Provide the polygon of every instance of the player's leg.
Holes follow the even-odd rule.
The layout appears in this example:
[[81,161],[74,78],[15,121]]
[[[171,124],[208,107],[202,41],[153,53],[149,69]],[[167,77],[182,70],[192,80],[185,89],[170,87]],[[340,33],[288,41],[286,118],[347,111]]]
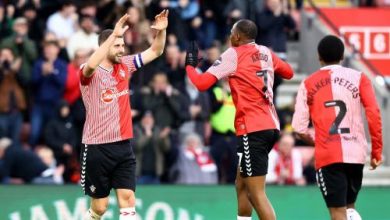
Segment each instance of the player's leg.
[[265,131],[254,132],[247,135],[243,135],[239,140],[239,145],[242,144],[243,152],[240,165],[241,171],[241,176],[248,193],[249,193],[249,199],[259,218],[263,220],[270,220],[277,219],[273,208],[267,197],[265,190],[265,175],[267,174],[268,164],[268,154],[279,137],[279,131],[275,130],[263,130]]
[[259,218],[259,219],[266,220],[272,220],[276,219],[276,216],[273,208],[266,194],[265,189],[265,175],[263,176],[246,177],[244,180],[245,184],[248,190],[251,203],[255,210]]
[[136,200],[135,199],[135,195],[134,191],[127,189],[117,189],[116,192],[118,204],[120,212],[120,220],[135,220],[136,218],[135,204]]
[[346,207],[330,207],[329,209],[328,207],[331,216],[331,220],[347,220],[346,209]]
[[135,188],[136,180],[135,175],[136,167],[136,161],[135,156],[132,149],[131,141],[124,141],[119,144],[115,150],[116,155],[118,159],[116,167],[112,174],[112,185],[114,189],[116,189],[117,200],[118,202],[120,214],[119,220],[136,220],[136,214],[135,205],[136,201],[135,194]]
[[361,218],[360,214],[356,211],[355,207],[355,203],[357,199],[357,197],[362,185],[363,173],[363,169],[364,165],[362,164],[345,164],[346,168],[347,172],[346,171],[348,181],[347,196],[347,214],[348,220],[361,220]]
[[97,145],[83,145],[81,151],[81,163],[82,167],[81,174],[81,185],[85,194],[91,197],[91,205],[89,209],[86,213],[84,219],[87,220],[96,219],[100,219],[103,215],[107,209],[108,203],[108,196],[110,192],[111,188],[109,177],[110,170],[108,168],[112,167],[112,162],[106,158],[102,150],[105,146]]
[[84,217],[84,220],[97,220],[101,219],[101,218],[107,209],[108,205],[108,197],[104,197],[106,198],[91,198],[91,204],[90,208],[86,213]]
[[236,181],[236,188],[238,207],[238,213],[237,220],[249,220],[251,219],[252,211],[252,206],[249,200],[248,193],[244,183],[243,179],[240,175],[239,169],[237,170]]
[[344,165],[346,165],[341,163],[336,163],[323,167],[316,171],[317,182],[327,206],[332,220],[347,220],[346,208],[347,210],[347,186],[348,184],[346,172]]

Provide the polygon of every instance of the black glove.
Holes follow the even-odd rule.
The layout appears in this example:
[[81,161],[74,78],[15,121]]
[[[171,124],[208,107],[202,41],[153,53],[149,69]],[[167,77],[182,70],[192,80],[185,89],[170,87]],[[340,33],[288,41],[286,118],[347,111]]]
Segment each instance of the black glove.
[[199,61],[198,60],[198,47],[195,41],[191,41],[186,53],[185,66],[190,65],[190,66],[197,67]]

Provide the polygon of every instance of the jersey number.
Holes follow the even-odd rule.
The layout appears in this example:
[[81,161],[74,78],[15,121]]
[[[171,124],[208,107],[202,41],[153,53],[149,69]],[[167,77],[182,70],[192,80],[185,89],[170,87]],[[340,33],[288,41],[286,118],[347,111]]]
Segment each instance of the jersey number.
[[242,172],[241,163],[242,158],[243,154],[244,153],[241,153],[237,152],[238,158],[239,156],[238,162],[238,166],[240,170],[240,172]]
[[264,98],[267,99],[268,99],[268,95],[267,93],[268,89],[267,84],[268,86],[268,77],[267,70],[263,70],[258,72],[255,74],[259,77],[263,77],[264,85],[262,88],[262,92],[264,93]]
[[350,129],[348,128],[339,128],[340,124],[345,116],[347,111],[346,105],[345,102],[344,102],[340,100],[332,100],[324,103],[324,104],[326,108],[333,107],[339,107],[339,112],[334,121],[329,131],[329,134],[339,134],[350,133]]

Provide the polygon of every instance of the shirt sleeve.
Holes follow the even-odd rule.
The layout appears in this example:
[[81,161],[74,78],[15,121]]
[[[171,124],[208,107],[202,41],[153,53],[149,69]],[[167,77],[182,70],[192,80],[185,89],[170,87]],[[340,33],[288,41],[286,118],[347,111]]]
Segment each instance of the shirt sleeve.
[[206,72],[210,73],[215,76],[218,80],[227,77],[236,72],[237,64],[237,53],[234,48],[229,48],[223,53],[219,59],[214,62],[214,63]]
[[305,85],[305,81],[303,81],[300,86],[298,92],[296,99],[295,110],[292,121],[292,126],[295,132],[302,134],[308,134],[308,126],[310,121],[310,117],[309,108],[307,102],[307,91]]
[[85,77],[83,73],[83,70],[86,64],[87,63],[85,63],[81,65],[79,71],[80,81],[81,85],[85,86],[90,84],[93,78],[95,73],[94,73],[89,77]]
[[362,74],[359,87],[360,92],[360,96],[363,107],[365,108],[365,112],[368,124],[372,145],[371,157],[381,161],[382,150],[383,146],[382,133],[382,125],[380,112],[379,107],[377,103],[375,93],[371,84],[370,80],[363,74]]
[[275,73],[285,79],[291,79],[293,76],[294,75],[293,70],[290,65],[286,62],[280,59],[275,53],[271,52],[272,56],[273,65]]
[[122,59],[122,63],[125,64],[128,69],[130,74],[134,72],[140,68],[144,65],[143,62],[140,52],[139,54],[133,55],[128,55],[123,57]]

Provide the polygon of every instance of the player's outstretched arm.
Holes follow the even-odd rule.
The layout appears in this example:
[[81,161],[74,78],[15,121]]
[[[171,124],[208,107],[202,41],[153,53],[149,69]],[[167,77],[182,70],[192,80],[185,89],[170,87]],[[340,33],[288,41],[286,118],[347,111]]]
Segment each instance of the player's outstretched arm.
[[272,52],[272,58],[274,66],[275,74],[279,75],[280,76],[285,79],[291,79],[293,76],[294,75],[293,70],[290,65],[286,62],[282,60]]
[[83,70],[83,75],[86,77],[91,77],[94,71],[103,60],[107,54],[109,50],[110,46],[114,44],[115,39],[118,37],[122,37],[125,32],[129,27],[128,25],[125,25],[130,15],[126,14],[125,13],[118,21],[115,25],[113,32],[107,39],[104,43],[102,43],[98,49],[94,52],[88,60]]
[[155,20],[152,25],[151,28],[158,31],[155,38],[152,44],[148,49],[141,53],[141,57],[144,64],[150,63],[152,61],[158,57],[163,53],[165,45],[166,37],[166,29],[168,25],[168,17],[169,11],[164,9],[161,13],[155,16]]
[[215,76],[210,73],[206,72],[202,74],[199,74],[195,69],[198,65],[198,49],[197,44],[193,41],[192,41],[189,46],[187,50],[185,63],[186,71],[188,76],[191,81],[199,91],[205,91],[211,87],[211,86],[217,82],[217,78]]
[[367,120],[372,143],[371,160],[371,169],[374,169],[382,163],[382,150],[383,146],[382,133],[382,125],[380,111],[375,97],[375,93],[369,79],[363,74],[362,74],[359,87],[360,93],[361,102],[364,108],[365,108],[365,112]]

